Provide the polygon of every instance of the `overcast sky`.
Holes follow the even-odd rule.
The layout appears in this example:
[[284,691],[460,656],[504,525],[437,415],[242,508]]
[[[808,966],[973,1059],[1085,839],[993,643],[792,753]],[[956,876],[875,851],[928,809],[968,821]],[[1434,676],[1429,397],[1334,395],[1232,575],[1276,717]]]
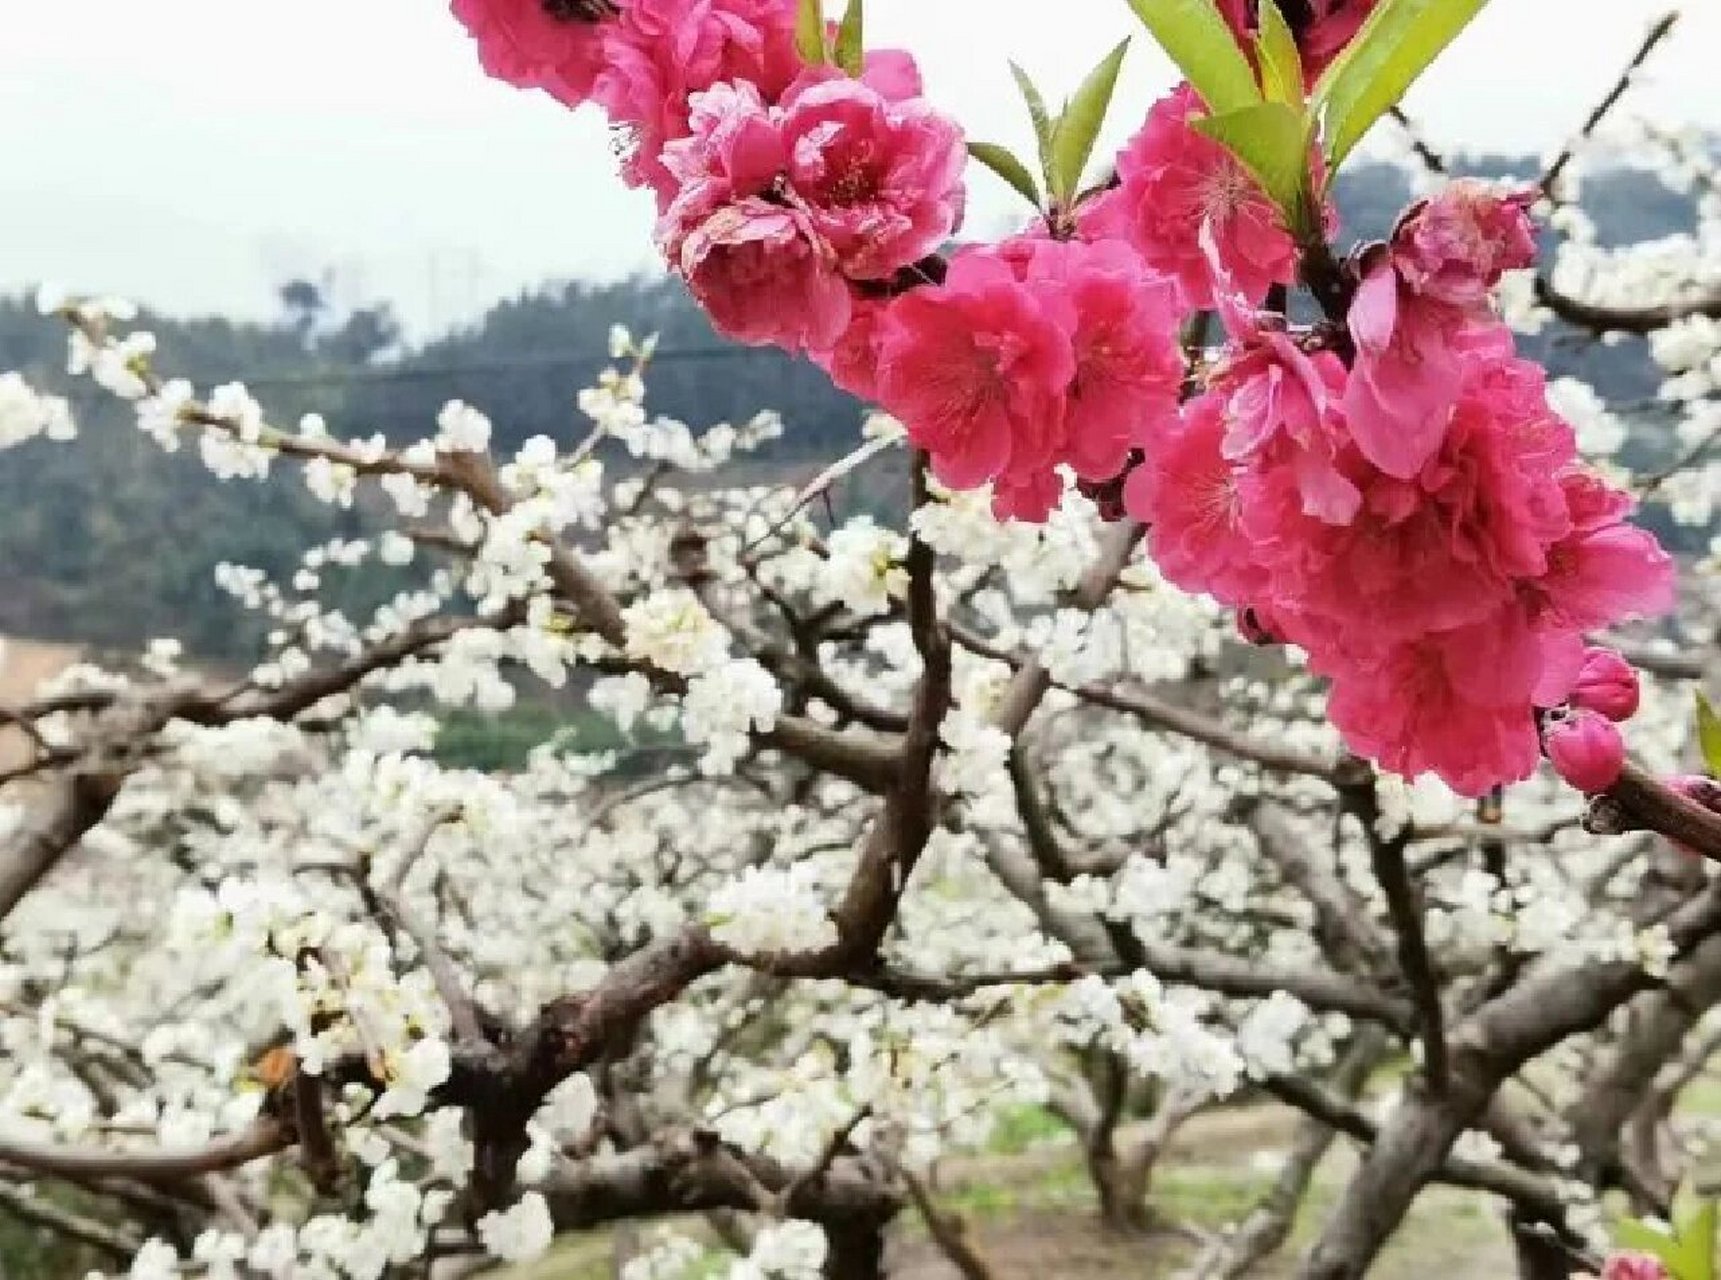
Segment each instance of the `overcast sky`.
[[[0,289],[46,278],[79,289],[120,292],[176,313],[270,314],[279,282],[334,267],[347,301],[391,298],[419,336],[475,314],[493,299],[548,277],[613,277],[653,266],[648,203],[619,185],[600,118],[486,81],[444,0],[52,0],[53,4],[3,0],[0,21]],[[1413,94],[1408,107],[1437,145],[1538,153],[1556,147],[1605,88],[1666,0],[1495,0]],[[868,0],[870,43],[909,46],[920,58],[932,95],[976,137],[1023,144],[1025,128],[1005,63],[1014,56],[1052,93],[1065,91],[1114,42],[1137,27],[1122,0]],[[1657,117],[1721,128],[1715,57],[1721,46],[1721,0],[1687,0],[1685,20],[1630,102]],[[1129,61],[1109,140],[1119,141],[1172,76],[1143,33]],[[992,226],[1007,214],[1009,200],[991,177],[979,177],[971,225]]]

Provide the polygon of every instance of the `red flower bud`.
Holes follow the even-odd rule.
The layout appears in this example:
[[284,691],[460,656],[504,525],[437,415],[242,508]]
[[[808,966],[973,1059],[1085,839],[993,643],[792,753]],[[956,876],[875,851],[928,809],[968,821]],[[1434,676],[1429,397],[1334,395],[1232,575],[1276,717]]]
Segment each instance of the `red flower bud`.
[[1588,647],[1585,652],[1581,669],[1569,699],[1572,706],[1596,712],[1616,722],[1628,720],[1637,712],[1640,698],[1640,688],[1637,673],[1619,653],[1611,649],[1599,647]]
[[1585,709],[1577,709],[1549,719],[1543,734],[1544,748],[1557,773],[1568,783],[1587,794],[1596,794],[1607,790],[1617,781],[1624,764],[1624,743],[1618,728],[1603,716]]

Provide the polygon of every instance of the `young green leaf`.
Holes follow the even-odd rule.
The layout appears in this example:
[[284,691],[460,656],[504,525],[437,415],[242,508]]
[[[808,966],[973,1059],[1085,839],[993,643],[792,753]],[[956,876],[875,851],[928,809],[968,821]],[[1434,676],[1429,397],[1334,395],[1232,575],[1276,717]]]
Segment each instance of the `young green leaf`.
[[1260,32],[1256,43],[1263,91],[1269,100],[1299,106],[1304,100],[1303,69],[1294,34],[1274,0],[1260,0]]
[[834,54],[835,62],[843,71],[852,76],[860,75],[864,62],[864,0],[849,0],[837,34]]
[[1663,1259],[1674,1280],[1715,1280],[1715,1243],[1717,1220],[1717,1204],[1714,1198],[1702,1195],[1687,1183],[1677,1191],[1673,1207],[1673,1222],[1677,1248]]
[[1238,110],[1262,101],[1255,74],[1231,30],[1211,0],[1127,0],[1131,8],[1216,115]]
[[1653,1257],[1670,1267],[1680,1252],[1680,1242],[1668,1232],[1635,1220],[1624,1220],[1617,1224],[1612,1232],[1613,1242],[1616,1247]]
[[1344,53],[1330,65],[1315,88],[1313,99],[1324,123],[1329,179],[1378,118],[1401,99],[1408,88],[1482,9],[1488,0],[1382,0]]
[[1307,231],[1311,215],[1307,202],[1310,122],[1306,114],[1284,103],[1264,102],[1235,111],[1194,120],[1191,127],[1225,146],[1243,165],[1283,213],[1287,226],[1295,235]]
[[1033,126],[1037,143],[1042,174],[1050,176],[1054,127],[1047,107],[1043,97],[1028,75],[1019,65],[1012,61],[1009,65],[1011,72],[1027,106]]
[[796,48],[803,62],[811,66],[823,65],[829,62],[822,0],[800,0],[796,30]]
[[1113,97],[1121,67],[1129,46],[1127,37],[1085,79],[1058,120],[1052,140],[1048,180],[1053,194],[1061,202],[1068,203],[1078,189]]
[[1721,717],[1700,691],[1696,696],[1699,745],[1708,773],[1721,780]]
[[970,155],[1002,179],[1025,198],[1037,209],[1041,208],[1041,196],[1036,182],[1031,172],[1023,162],[1007,149],[996,144],[980,142],[969,142],[968,147]]

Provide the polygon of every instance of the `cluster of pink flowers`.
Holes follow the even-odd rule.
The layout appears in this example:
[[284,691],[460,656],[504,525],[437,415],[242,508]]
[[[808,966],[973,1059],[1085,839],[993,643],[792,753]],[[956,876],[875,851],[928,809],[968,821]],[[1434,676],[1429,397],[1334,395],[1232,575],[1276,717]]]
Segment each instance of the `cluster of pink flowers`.
[[961,224],[967,155],[961,130],[927,103],[913,58],[901,51],[873,51],[853,78],[828,65],[807,66],[796,49],[797,0],[455,0],[455,11],[477,39],[486,69],[514,83],[544,88],[569,105],[596,101],[633,140],[623,174],[658,197],[658,244],[722,332],[739,341],[810,353],[855,386],[870,361],[869,342],[878,302],[898,275],[937,250]]
[[959,130],[918,96],[894,99],[892,79],[850,78],[820,70],[805,74],[772,107],[751,84],[721,84],[695,97],[688,136],[665,147],[662,160],[678,187],[658,227],[665,253],[723,332],[741,341],[828,353],[845,336],[866,290],[885,288],[898,273],[934,252],[961,220],[966,153]]
[[[1389,242],[1362,255],[1345,324],[1299,332],[1261,303],[1299,278],[1300,250],[1273,203],[1229,151],[1194,129],[1204,104],[1187,84],[1160,101],[1119,158],[1111,187],[1002,244],[939,253],[962,219],[965,149],[960,129],[928,104],[909,55],[873,52],[851,75],[796,53],[797,0],[453,0],[491,72],[574,104],[593,99],[635,140],[626,175],[657,194],[659,245],[724,334],[808,354],[840,385],[894,413],[949,487],[990,485],[999,515],[1043,521],[1071,478],[1122,493],[1126,512],[1151,526],[1151,549],[1169,579],[1236,607],[1252,633],[1298,644],[1333,685],[1329,713],[1353,749],[1409,776],[1430,771],[1470,794],[1528,775],[1544,750],[1576,786],[1605,790],[1624,758],[1615,723],[1635,709],[1613,655],[1585,648],[1587,632],[1671,605],[1672,565],[1651,537],[1627,523],[1632,502],[1580,462],[1571,428],[1549,408],[1541,370],[1519,358],[1489,299],[1502,274],[1535,259],[1529,197],[1462,180],[1407,211]],[[1308,75],[1316,76],[1365,22],[1373,0],[1309,0],[1291,18]],[[1184,320],[1217,310],[1230,339],[1218,361],[1191,371],[1179,340]],[[1257,8],[1250,0],[1221,0],[1222,11],[1252,57]]]
[[999,515],[1043,521],[1062,496],[1064,465],[1085,480],[1107,480],[1121,472],[1132,448],[1148,445],[1176,415],[1184,368],[1177,337],[1178,310],[1172,287],[1149,273],[1127,245],[1019,237],[993,249],[969,249],[956,256],[942,285],[908,292],[890,303],[876,325],[877,400],[904,422],[943,483],[967,489],[991,481]]
[[[1522,202],[1457,183],[1402,224],[1387,261],[1366,277],[1394,283],[1400,318],[1441,306],[1438,357],[1451,379],[1377,377],[1366,396],[1356,393],[1368,359],[1361,346],[1352,370],[1327,351],[1312,353],[1220,292],[1234,342],[1178,426],[1152,447],[1125,491],[1128,510],[1150,525],[1154,556],[1170,579],[1248,611],[1255,624],[1307,650],[1313,668],[1333,680],[1329,713],[1353,749],[1409,776],[1432,770],[1461,792],[1478,794],[1531,773],[1540,756],[1536,711],[1572,702],[1568,716],[1590,737],[1621,705],[1602,696],[1584,636],[1590,630],[1671,607],[1673,566],[1651,536],[1625,522],[1633,504],[1580,461],[1572,429],[1549,408],[1541,369],[1513,355],[1510,335],[1486,309],[1486,292],[1528,236]],[[1467,260],[1453,227],[1490,228],[1519,221],[1507,239],[1479,231]],[[1577,770],[1592,784],[1606,772],[1599,765]],[[1404,445],[1408,422],[1420,432],[1413,449]]]

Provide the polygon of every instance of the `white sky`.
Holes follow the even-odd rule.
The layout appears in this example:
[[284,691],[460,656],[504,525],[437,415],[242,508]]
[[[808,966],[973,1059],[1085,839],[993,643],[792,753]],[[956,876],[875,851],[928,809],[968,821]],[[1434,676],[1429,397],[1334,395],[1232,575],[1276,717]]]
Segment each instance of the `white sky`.
[[[74,288],[123,293],[176,313],[270,314],[282,279],[336,268],[346,301],[392,298],[418,336],[475,314],[495,298],[549,277],[613,277],[653,266],[648,203],[615,179],[605,128],[590,110],[572,116],[549,100],[485,81],[444,0],[54,0],[0,0],[0,289],[48,278]],[[1541,152],[1556,147],[1591,107],[1667,0],[1495,0],[1420,86],[1407,106],[1439,146]],[[1019,59],[1051,95],[1066,91],[1116,39],[1138,32],[1107,141],[1119,143],[1172,74],[1120,0],[868,0],[869,43],[909,46],[920,58],[932,96],[976,137],[1024,146],[1026,129],[1005,61]],[[1661,119],[1721,129],[1714,57],[1721,48],[1721,0],[1686,0],[1682,27],[1653,62],[1630,104]],[[971,226],[1001,225],[1011,199],[990,176],[976,178]]]

